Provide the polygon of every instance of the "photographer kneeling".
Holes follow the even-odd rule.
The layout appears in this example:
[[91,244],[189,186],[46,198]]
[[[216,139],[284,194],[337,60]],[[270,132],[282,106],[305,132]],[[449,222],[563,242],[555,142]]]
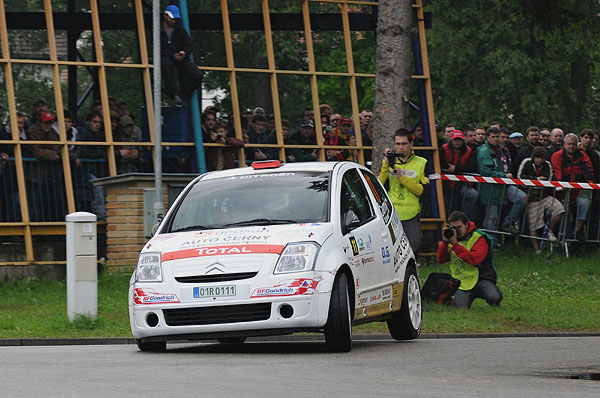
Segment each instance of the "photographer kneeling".
[[493,238],[484,232],[476,229],[475,224],[469,220],[465,214],[458,211],[453,211],[448,218],[448,227],[443,232],[443,240],[439,245],[437,253],[437,262],[442,263],[450,261],[451,276],[461,281],[459,289],[456,293],[454,299],[456,307],[470,308],[475,298],[481,298],[491,305],[499,305],[503,298],[502,294],[496,284],[497,276],[492,259],[493,253],[492,249],[493,243]]

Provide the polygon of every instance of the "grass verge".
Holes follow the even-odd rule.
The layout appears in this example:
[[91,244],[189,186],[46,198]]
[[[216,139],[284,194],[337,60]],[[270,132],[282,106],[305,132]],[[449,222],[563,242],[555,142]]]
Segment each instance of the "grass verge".
[[[423,332],[437,333],[502,332],[600,331],[600,268],[597,255],[568,259],[557,254],[539,255],[514,247],[505,249],[494,256],[499,276],[498,284],[504,295],[501,308],[491,307],[481,300],[476,300],[470,310],[428,304],[424,304],[424,321]],[[0,284],[0,338],[121,337],[131,337],[129,326],[127,303],[127,290],[130,273],[104,273],[99,277],[98,292],[98,319],[80,318],[71,324],[66,317],[66,281],[40,280],[29,280]],[[387,333],[386,323],[373,323],[356,327],[354,333]],[[424,265],[418,270],[422,284],[431,272],[448,272],[448,265]]]

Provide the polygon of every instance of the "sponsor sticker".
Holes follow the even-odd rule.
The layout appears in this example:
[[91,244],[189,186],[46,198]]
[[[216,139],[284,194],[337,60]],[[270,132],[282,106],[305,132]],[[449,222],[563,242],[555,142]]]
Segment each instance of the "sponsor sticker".
[[137,304],[144,304],[142,305],[151,304],[180,303],[180,301],[177,295],[169,293],[157,293],[154,289],[148,288],[134,288],[134,303]]
[[382,288],[363,293],[358,296],[357,303],[357,307],[361,308],[387,301],[390,301],[392,298],[393,291],[391,286],[387,286]]
[[390,264],[391,262],[391,256],[389,248],[389,246],[386,246],[381,248],[382,262],[384,264]]
[[396,211],[391,212],[393,213],[391,218],[392,220],[392,225],[395,231],[399,231],[398,230],[400,223],[399,217]]
[[313,295],[321,279],[296,278],[296,279],[285,280],[272,287],[263,287],[255,289],[250,298],[265,297],[277,297],[284,296],[307,295]]
[[195,234],[193,239],[183,241],[179,246],[180,249],[194,248],[198,247],[211,246],[222,244],[241,244],[245,243],[256,244],[266,244],[272,236],[259,233],[252,234],[250,233],[242,235],[236,234],[230,234],[224,235],[213,233],[205,235],[201,235]]
[[401,247],[406,250],[409,246],[409,241],[406,235],[404,234],[401,238],[400,243]]
[[367,235],[366,243],[366,247],[367,249],[371,249],[372,247],[372,239],[370,235]]
[[357,256],[359,253],[359,248],[355,238],[354,237],[350,237],[349,240],[351,245],[353,256]]
[[384,200],[380,205],[380,209],[383,216],[384,223],[386,224],[389,222],[391,214],[389,213],[391,213],[387,200]]
[[203,247],[191,249],[180,250],[171,252],[163,253],[162,257],[162,261],[174,260],[188,258],[208,256],[223,255],[248,254],[253,253],[272,253],[279,254],[283,251],[284,247],[283,245],[233,245],[229,246],[225,246]]
[[368,257],[365,257],[361,258],[362,265],[364,266],[374,262],[374,257],[372,256]]
[[288,177],[293,176],[296,174],[294,173],[271,173],[267,174],[257,174],[249,175],[233,176],[226,179],[230,180],[234,180],[259,179],[263,178],[280,177]]

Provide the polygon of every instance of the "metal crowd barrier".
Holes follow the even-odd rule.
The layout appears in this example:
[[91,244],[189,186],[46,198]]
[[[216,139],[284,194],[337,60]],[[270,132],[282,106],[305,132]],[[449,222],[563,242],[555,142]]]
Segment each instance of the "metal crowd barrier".
[[[600,185],[594,184],[561,182],[553,181],[542,184],[541,181],[531,180],[482,177],[475,174],[462,176],[441,174],[440,178],[444,181],[444,199],[447,216],[456,209],[465,212],[479,228],[496,236],[499,241],[509,236],[514,236],[526,241],[527,245],[531,247],[526,240],[535,239],[539,241],[540,250],[553,250],[556,245],[563,249],[565,256],[569,257],[574,243],[585,243],[589,246],[597,249],[600,242]],[[547,233],[549,222],[549,214],[544,214],[544,228],[538,236],[530,234],[528,214],[529,200],[523,207],[519,213],[517,222],[518,234],[514,234],[502,230],[501,226],[512,205],[506,198],[508,186],[515,186],[522,190],[529,198],[534,189],[544,188],[552,191],[550,197],[558,199],[565,211],[555,229],[557,241],[552,241],[548,238]],[[497,184],[501,189],[500,195],[503,199],[499,207],[499,214],[493,227],[485,229],[486,204],[482,203],[492,198],[481,198],[481,187],[485,184]],[[575,232],[575,227],[580,214],[573,197],[589,201],[587,216],[582,229],[583,233],[578,237]],[[477,197],[473,204],[473,197],[465,194],[468,187],[476,193]]]
[[[23,157],[23,165],[29,214],[31,222],[59,222],[64,221],[67,210],[67,205],[64,176],[61,162],[40,161],[35,158]],[[80,159],[81,162],[79,166],[72,162],[71,171],[74,197],[77,211],[92,211],[94,198],[93,193],[93,187],[90,181],[90,175],[101,177],[108,175],[107,161],[103,159]],[[0,191],[2,195],[0,206],[0,222],[18,222],[22,221],[19,196],[14,159],[9,157],[9,161],[4,163],[0,176]]]

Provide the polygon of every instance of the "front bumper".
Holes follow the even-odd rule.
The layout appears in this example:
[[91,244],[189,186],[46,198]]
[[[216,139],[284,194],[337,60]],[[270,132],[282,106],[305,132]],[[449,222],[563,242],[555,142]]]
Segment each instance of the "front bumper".
[[[129,312],[132,333],[135,338],[147,341],[210,339],[221,337],[284,334],[296,331],[319,330],[326,324],[333,278],[333,274],[318,272],[304,272],[304,273],[270,276],[267,280],[260,278],[217,284],[213,286],[236,284],[239,294],[233,298],[203,299],[199,300],[190,295],[189,291],[194,285],[175,282],[167,283],[135,283],[130,286]],[[282,290],[276,287],[281,280],[292,281],[287,284],[303,284],[309,287],[309,281],[318,281],[312,289],[287,288]],[[154,299],[144,300],[145,304],[139,304],[140,300],[136,298],[136,288],[138,292],[153,290],[157,292]],[[266,291],[264,286],[271,286]]]

